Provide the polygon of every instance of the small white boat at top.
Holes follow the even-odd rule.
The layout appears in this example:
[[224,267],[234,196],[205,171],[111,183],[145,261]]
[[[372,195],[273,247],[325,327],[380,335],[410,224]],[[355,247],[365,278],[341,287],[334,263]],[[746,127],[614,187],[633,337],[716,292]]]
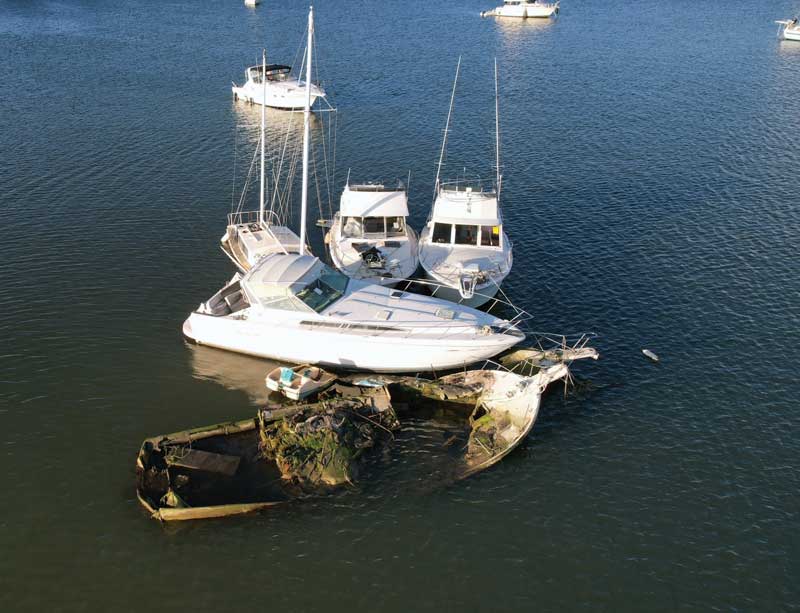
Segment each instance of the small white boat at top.
[[[527,315],[519,309],[510,321],[430,296],[419,295],[349,278],[325,265],[317,258],[306,253],[305,234],[307,211],[310,131],[310,90],[304,111],[301,210],[299,253],[272,253],[262,256],[244,275],[238,273],[219,291],[190,314],[183,324],[183,335],[197,343],[246,354],[293,363],[317,364],[382,372],[425,372],[459,367],[495,356],[525,339],[518,326]],[[309,13],[309,39],[307,72],[311,73],[313,22],[312,9]]]
[[244,5],[248,7],[255,7],[261,3],[261,0],[244,0]]
[[315,393],[321,392],[331,386],[336,380],[336,376],[318,367],[309,365],[304,365],[293,367],[278,367],[268,373],[265,380],[266,386],[269,390],[278,392],[292,400],[299,401]]
[[418,265],[418,240],[415,231],[407,225],[408,209],[407,190],[401,186],[393,188],[380,184],[350,184],[349,180],[341,195],[340,210],[335,216],[326,239],[331,260],[336,268],[350,278],[391,286],[414,275]]
[[491,300],[510,271],[513,263],[512,245],[504,230],[499,200],[502,181],[499,156],[499,111],[497,99],[497,67],[495,62],[495,73],[497,172],[494,188],[487,188],[480,182],[461,180],[441,183],[440,176],[446,145],[460,65],[459,59],[437,173],[434,204],[427,224],[420,234],[419,247],[421,265],[427,276],[442,286],[436,290],[435,296],[475,307],[480,306]]
[[799,18],[796,17],[791,20],[780,20],[775,22],[783,26],[781,33],[782,39],[787,40],[800,41],[800,23]]
[[559,2],[542,2],[538,0],[505,0],[504,4],[491,10],[480,13],[482,17],[496,16],[501,17],[530,18],[548,18],[558,14],[559,10]]
[[[279,109],[295,110],[304,108],[306,93],[306,83],[292,76],[290,66],[277,64],[251,66],[245,71],[246,81],[241,87],[233,83],[232,90],[235,99]],[[326,99],[326,93],[319,85],[311,84],[311,90],[312,106],[317,99]],[[265,80],[262,75],[267,75]]]

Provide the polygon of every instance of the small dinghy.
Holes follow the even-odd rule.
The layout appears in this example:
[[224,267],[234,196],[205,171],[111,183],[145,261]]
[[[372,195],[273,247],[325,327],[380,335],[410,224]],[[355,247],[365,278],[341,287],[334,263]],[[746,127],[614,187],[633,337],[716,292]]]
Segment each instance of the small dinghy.
[[266,377],[266,388],[280,393],[291,400],[298,401],[325,390],[336,381],[336,376],[318,367],[306,364],[294,367],[278,367],[268,373]]

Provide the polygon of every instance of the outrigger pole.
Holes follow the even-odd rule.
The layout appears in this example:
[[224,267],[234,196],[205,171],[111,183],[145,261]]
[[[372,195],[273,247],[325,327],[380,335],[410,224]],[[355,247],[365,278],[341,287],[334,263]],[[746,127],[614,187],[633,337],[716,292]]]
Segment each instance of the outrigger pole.
[[499,109],[498,69],[497,60],[495,56],[494,65],[495,87],[495,106],[496,116],[495,120],[496,134],[496,197],[499,204],[500,199],[502,176],[500,162],[500,144]]
[[437,167],[437,171],[435,183],[434,202],[439,190],[440,174],[444,156],[446,149],[446,145],[454,102],[461,61],[461,56],[459,56],[457,66],[451,97],[443,140],[439,161]]
[[260,153],[261,157],[260,164],[260,193],[259,216],[259,225],[263,228],[264,224],[266,180],[265,165],[265,119],[266,115],[265,111],[266,107],[266,54],[265,49],[262,49],[262,95]]

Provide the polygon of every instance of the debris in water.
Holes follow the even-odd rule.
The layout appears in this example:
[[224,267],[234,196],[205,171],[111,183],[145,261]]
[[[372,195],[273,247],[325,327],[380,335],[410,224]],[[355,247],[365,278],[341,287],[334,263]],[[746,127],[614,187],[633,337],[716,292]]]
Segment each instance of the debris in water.
[[642,349],[642,353],[648,358],[654,362],[659,362],[660,360],[658,356],[653,352],[648,349]]

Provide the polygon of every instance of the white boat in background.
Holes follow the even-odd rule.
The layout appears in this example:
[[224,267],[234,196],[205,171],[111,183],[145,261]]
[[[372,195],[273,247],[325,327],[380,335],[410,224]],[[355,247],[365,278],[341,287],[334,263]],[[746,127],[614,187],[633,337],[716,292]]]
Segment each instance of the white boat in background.
[[497,173],[494,187],[485,187],[482,182],[461,180],[445,182],[439,180],[446,147],[460,65],[459,60],[437,172],[434,203],[428,222],[420,234],[419,247],[421,265],[428,277],[442,286],[436,292],[436,296],[475,307],[483,305],[493,297],[510,271],[513,263],[512,245],[505,232],[499,202],[502,182],[499,148],[499,106],[497,86],[497,66],[495,61],[495,103],[496,159]]
[[[307,92],[306,83],[292,76],[290,66],[277,64],[251,66],[245,71],[246,81],[241,87],[233,82],[232,91],[235,99],[255,104],[259,104],[279,109],[294,110],[303,108]],[[311,84],[312,106],[317,99],[326,99],[326,93],[319,85]],[[265,80],[262,75],[267,75]]]
[[335,216],[326,239],[331,260],[335,267],[350,278],[391,286],[414,275],[418,265],[418,240],[415,231],[407,225],[408,209],[407,191],[404,186],[387,187],[383,184],[350,184],[349,178],[340,199],[340,210]]
[[482,17],[496,16],[501,17],[528,18],[548,18],[558,14],[559,10],[559,2],[541,2],[537,0],[505,0],[503,5],[481,13]]
[[[497,355],[525,338],[518,325],[527,315],[518,309],[512,320],[504,320],[480,311],[427,296],[423,296],[349,278],[325,265],[316,257],[306,254],[305,239],[308,188],[311,91],[308,87],[304,114],[301,205],[299,253],[273,253],[262,256],[244,275],[238,273],[219,291],[193,311],[183,324],[183,335],[197,343],[246,354],[293,363],[318,364],[380,372],[418,372],[456,368]],[[312,72],[313,8],[309,13],[308,75]]]
[[259,5],[261,1],[262,0],[244,0],[244,5],[248,7],[255,7]]
[[785,40],[800,41],[800,24],[799,20],[796,16],[793,20],[781,20],[775,22],[780,24],[784,27],[781,30],[781,37]]
[[[229,215],[227,229],[220,241],[223,252],[228,256],[240,271],[246,272],[260,259],[266,255],[274,253],[300,253],[300,237],[280,221],[274,211],[266,209],[266,171],[265,164],[266,118],[265,106],[261,107],[260,154],[260,190],[259,209],[255,211],[241,211],[246,193],[243,191],[239,209]],[[262,51],[262,67],[266,68],[266,53]],[[266,84],[262,82],[262,89],[266,89]]]

